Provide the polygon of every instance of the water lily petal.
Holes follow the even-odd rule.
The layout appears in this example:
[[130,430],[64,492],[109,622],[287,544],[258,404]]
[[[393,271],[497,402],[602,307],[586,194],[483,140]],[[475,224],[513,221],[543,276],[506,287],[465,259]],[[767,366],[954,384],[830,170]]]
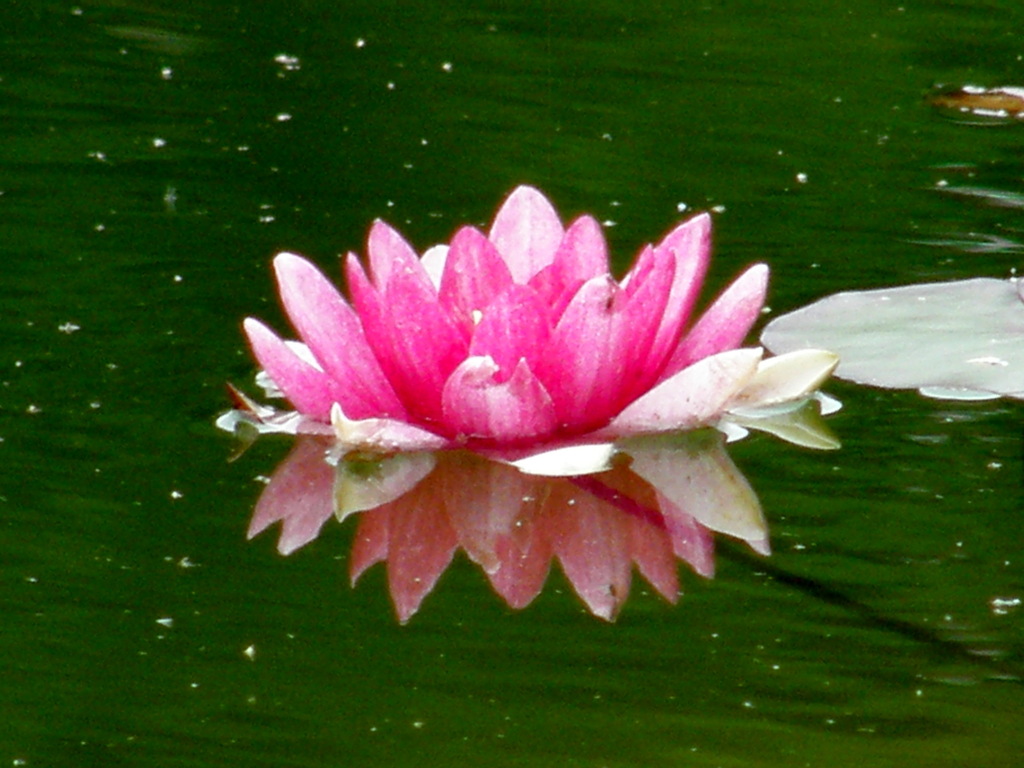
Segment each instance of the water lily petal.
[[421,258],[421,263],[433,286],[439,291],[449,248],[449,245],[441,244],[430,247],[426,250]]
[[499,368],[491,358],[474,356],[466,359],[453,373],[444,388],[443,396],[444,420],[450,430],[461,437],[490,439],[502,443],[514,443],[548,436],[555,430],[557,423],[554,407],[550,397],[525,360],[521,360],[516,366],[511,377],[502,382],[496,379]]
[[535,188],[523,185],[517,188],[510,194],[496,214],[488,237],[504,258],[516,282],[525,283],[538,272],[551,263],[564,235],[564,229],[554,208],[545,196]]
[[483,312],[473,334],[469,351],[472,356],[490,356],[499,367],[498,381],[508,379],[520,360],[537,361],[546,349],[553,325],[547,308],[541,296],[530,287],[512,283]]
[[651,348],[651,359],[664,359],[680,340],[685,324],[693,309],[708,266],[711,248],[711,217],[705,212],[688,220],[674,229],[655,247],[655,251],[664,251],[671,254],[675,262],[675,271],[670,295],[665,307],[655,340]]
[[551,264],[533,275],[529,283],[548,304],[551,315],[557,321],[568,304],[583,283],[592,278],[609,273],[607,246],[600,224],[591,216],[584,215],[575,220],[566,231]]
[[697,360],[719,352],[737,347],[744,339],[759,316],[763,306],[767,289],[768,267],[763,264],[756,264],[747,270],[723,291],[680,342],[662,374],[663,378],[674,374]]
[[328,421],[332,404],[346,395],[332,378],[323,371],[299,357],[294,350],[265,325],[253,318],[247,318],[242,324],[254,355],[260,364],[289,401],[301,412],[321,421]]
[[496,248],[481,232],[471,227],[463,227],[453,237],[448,253],[438,295],[439,302],[457,325],[461,327],[468,341],[484,309],[512,283],[512,277],[507,266]]
[[766,406],[807,397],[829,377],[839,362],[839,356],[832,352],[818,349],[803,349],[772,357],[762,359],[754,376],[734,400],[730,407],[737,408]]
[[350,257],[345,266],[353,299],[362,320],[368,342],[398,396],[412,417],[422,424],[430,423],[440,425],[442,417],[441,394],[445,382],[455,368],[466,356],[468,344],[462,333],[440,306],[432,288],[423,276],[413,271],[396,271],[391,275],[383,295],[373,289],[357,260]]
[[692,429],[714,423],[735,397],[753,378],[763,353],[762,348],[746,348],[721,353],[702,359],[656,386],[624,409],[601,433],[620,436]]
[[368,238],[367,248],[371,274],[377,288],[383,290],[390,280],[395,271],[412,271],[425,277],[427,274],[415,251],[402,235],[385,222],[376,219],[371,228]]
[[507,462],[522,472],[531,475],[551,477],[563,477],[587,475],[602,472],[610,469],[612,460],[616,453],[615,445],[611,443],[596,443],[594,444],[572,445],[533,454]]
[[449,447],[449,441],[440,436],[400,420],[375,418],[358,420],[348,418],[339,403],[334,403],[330,414],[336,440],[335,453],[341,455],[354,451],[381,454],[386,454],[401,451],[431,451]]
[[635,368],[642,365],[658,322],[658,314],[666,298],[666,286],[672,275],[663,271],[651,271],[651,283],[622,289],[607,275],[588,280],[569,304],[554,330],[547,349],[537,364],[537,374],[550,393],[561,423],[570,424],[583,428],[595,428],[602,425],[621,408],[637,375]]
[[275,258],[274,263],[282,301],[292,323],[309,347],[322,368],[335,380],[342,397],[340,401],[347,412],[356,418],[379,415],[403,418],[405,411],[367,343],[362,326],[354,312],[324,275],[307,260],[294,254],[282,253]]

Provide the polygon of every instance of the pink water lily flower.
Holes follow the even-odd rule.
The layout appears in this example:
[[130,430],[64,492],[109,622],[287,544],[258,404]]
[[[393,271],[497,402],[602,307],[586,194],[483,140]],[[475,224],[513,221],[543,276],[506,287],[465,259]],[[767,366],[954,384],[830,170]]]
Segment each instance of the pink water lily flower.
[[312,427],[329,424],[343,444],[378,450],[432,449],[456,446],[484,449],[535,449],[554,444],[616,439],[633,434],[686,429],[710,422],[757,377],[761,349],[737,350],[761,311],[769,272],[764,264],[752,266],[735,280],[695,323],[691,317],[708,264],[712,221],[703,213],[678,225],[655,245],[642,248],[632,269],[619,281],[611,275],[606,243],[598,221],[583,214],[565,228],[549,200],[535,188],[521,185],[505,200],[487,233],[467,225],[457,231],[447,246],[435,246],[420,256],[399,233],[382,221],[374,222],[368,238],[368,270],[353,253],[345,259],[348,301],[314,265],[293,253],[278,254],[274,266],[284,308],[303,343],[285,342],[257,319],[247,319],[244,326],[253,351],[268,376]]

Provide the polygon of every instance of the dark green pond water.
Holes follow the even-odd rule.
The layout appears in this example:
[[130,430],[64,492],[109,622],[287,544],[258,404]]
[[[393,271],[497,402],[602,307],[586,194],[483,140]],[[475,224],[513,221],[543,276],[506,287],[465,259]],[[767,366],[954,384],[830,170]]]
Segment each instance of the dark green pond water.
[[486,223],[507,191],[525,181],[546,190],[566,217],[588,210],[603,220],[621,266],[690,210],[720,206],[707,296],[755,259],[771,264],[774,313],[839,290],[981,275],[1005,277],[1021,262],[1024,210],[945,190],[952,187],[1024,193],[1024,125],[976,125],[935,113],[924,98],[935,84],[1021,85],[1024,77],[1024,5],[1006,0],[958,2],[532,2],[50,3],[3,3],[0,74],[0,547],[0,766],[1019,766],[1024,665],[1024,410],[1019,402],[951,403],[833,383],[844,409],[829,421],[845,445],[840,452],[810,452],[761,436],[737,443],[731,453],[758,493],[771,526],[774,555],[766,561],[723,539],[713,581],[682,570],[683,598],[671,607],[639,582],[614,625],[590,617],[556,566],[542,595],[524,611],[511,611],[461,555],[407,626],[395,621],[381,565],[350,589],[347,560],[355,522],[327,523],[320,538],[286,559],[275,551],[277,531],[244,540],[253,505],[290,441],[265,439],[231,464],[232,441],[213,427],[228,380],[249,388],[255,369],[239,332],[242,317],[255,314],[283,330],[268,261],[280,249],[299,251],[332,270],[338,253],[361,248],[372,219],[386,217],[420,248],[448,238],[461,222]]

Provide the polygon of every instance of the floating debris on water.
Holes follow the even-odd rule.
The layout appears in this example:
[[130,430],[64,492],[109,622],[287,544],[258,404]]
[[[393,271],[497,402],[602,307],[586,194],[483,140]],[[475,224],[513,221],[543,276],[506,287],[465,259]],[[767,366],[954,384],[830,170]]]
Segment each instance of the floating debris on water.
[[967,85],[956,89],[942,89],[928,96],[930,103],[939,108],[986,118],[1003,119],[1024,119],[1024,87],[1006,86],[988,88],[972,85]]

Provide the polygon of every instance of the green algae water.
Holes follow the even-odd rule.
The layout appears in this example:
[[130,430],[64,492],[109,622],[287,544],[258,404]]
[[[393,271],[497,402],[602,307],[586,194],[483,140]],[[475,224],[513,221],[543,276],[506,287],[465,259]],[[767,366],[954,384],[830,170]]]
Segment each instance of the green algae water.
[[338,276],[338,254],[361,249],[373,218],[392,222],[420,249],[448,238],[461,223],[485,224],[505,194],[520,182],[543,188],[566,217],[589,211],[604,223],[619,266],[693,210],[715,210],[715,252],[704,301],[754,260],[772,267],[771,312],[781,313],[838,290],[1014,273],[1024,249],[1024,124],[951,119],[926,101],[934,87],[1022,85],[1024,12],[1015,3],[678,3],[318,2],[294,3],[8,3],[0,12],[5,55],[0,67],[0,307],[0,593],[5,619],[0,635],[0,764],[20,766],[838,766],[1017,766],[1024,665],[1024,412],[1019,402],[947,403],[836,382],[827,388],[845,407],[828,421],[844,443],[840,452],[811,452],[762,436],[736,443],[730,453],[759,496],[771,529],[771,558],[721,539],[713,581],[681,569],[682,599],[673,607],[639,582],[613,625],[588,614],[557,567],[528,609],[511,611],[460,555],[406,626],[396,622],[380,565],[350,588],[347,566],[355,525],[327,522],[318,538],[287,558],[275,551],[276,531],[245,541],[252,509],[290,442],[264,438],[230,464],[235,445],[212,422],[228,405],[224,381],[250,388],[255,367],[243,343],[240,319],[254,314],[283,330],[269,265],[274,252],[296,250]]

